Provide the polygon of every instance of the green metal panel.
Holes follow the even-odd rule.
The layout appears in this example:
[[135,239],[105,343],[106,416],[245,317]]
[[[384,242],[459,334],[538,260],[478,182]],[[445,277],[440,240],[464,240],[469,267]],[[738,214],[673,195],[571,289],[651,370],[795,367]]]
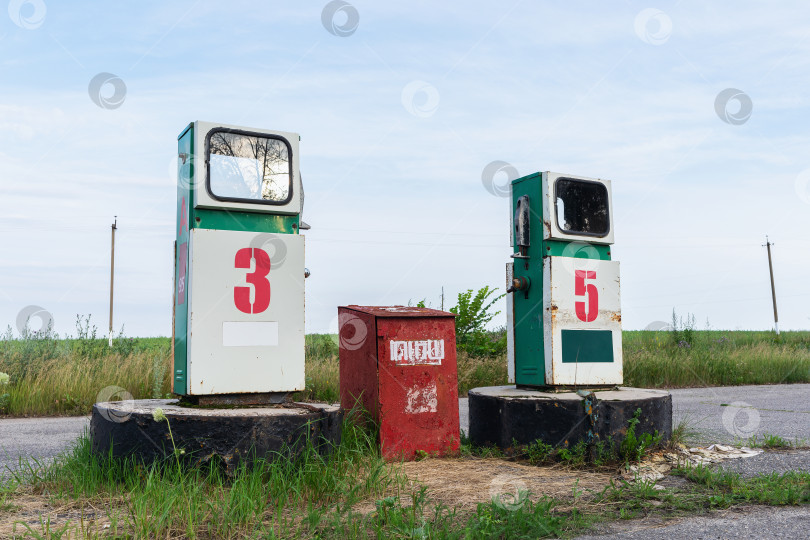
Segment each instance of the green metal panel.
[[611,245],[590,244],[586,247],[583,242],[568,242],[556,240],[544,240],[544,256],[572,256],[576,258],[580,258],[604,260],[611,260]]
[[299,215],[279,215],[247,212],[231,210],[199,209],[194,209],[192,228],[198,228],[237,231],[248,231],[260,233],[287,233],[298,234]]
[[187,394],[187,362],[188,346],[187,339],[188,317],[188,304],[189,300],[184,281],[181,288],[181,272],[187,280],[190,261],[189,244],[189,229],[192,212],[191,190],[193,181],[193,160],[192,160],[194,140],[193,125],[189,125],[178,139],[178,154],[186,154],[185,164],[178,157],[177,208],[175,256],[174,303],[174,325],[173,329],[174,339],[173,391],[178,394]]
[[543,245],[541,179],[540,174],[535,174],[516,180],[512,183],[512,214],[514,215],[518,198],[527,194],[532,212],[530,220],[530,247],[528,251],[528,259],[514,259],[513,272],[515,278],[526,277],[530,280],[531,284],[527,294],[522,291],[515,291],[514,296],[515,379],[516,385],[543,386],[545,382],[544,341],[542,314],[543,310]]
[[597,362],[610,363],[614,362],[613,349],[613,332],[609,330],[581,330],[561,329],[562,349],[562,363],[588,363]]
[[[528,259],[515,258],[513,268],[514,278],[525,277],[532,283],[527,295],[522,291],[515,291],[514,296],[515,383],[522,386],[545,386],[545,339],[543,321],[543,258],[551,256],[565,256],[611,260],[610,245],[589,244],[579,241],[570,242],[557,240],[544,240],[543,211],[543,173],[534,173],[512,181],[512,216],[516,210],[518,198],[528,194],[531,212],[530,219],[530,246],[528,250]],[[610,359],[593,361],[612,361],[612,345],[609,345]],[[518,253],[519,249],[515,247],[513,252]]]

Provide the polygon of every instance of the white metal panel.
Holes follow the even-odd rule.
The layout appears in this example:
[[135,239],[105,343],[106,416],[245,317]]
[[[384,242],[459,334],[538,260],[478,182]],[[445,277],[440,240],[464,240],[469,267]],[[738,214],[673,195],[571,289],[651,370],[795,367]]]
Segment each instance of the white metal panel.
[[[194,152],[195,156],[193,189],[194,193],[194,206],[200,208],[218,208],[235,209],[256,212],[264,212],[280,214],[301,214],[303,202],[303,192],[299,166],[299,135],[295,133],[238,126],[200,121],[195,121],[194,126]],[[262,134],[280,136],[287,140],[291,147],[292,189],[292,197],[288,203],[281,205],[273,205],[257,203],[247,203],[232,201],[221,201],[213,198],[209,193],[206,186],[206,178],[209,165],[206,161],[205,145],[208,133],[215,128],[233,129]]]
[[[506,309],[507,321],[506,325],[507,339],[507,359],[508,383],[515,383],[515,354],[514,331],[514,293],[508,293],[506,296]],[[506,279],[507,289],[512,286],[514,271],[514,267],[513,263],[506,263]]]
[[[546,363],[546,385],[590,385],[623,384],[619,262],[567,257],[546,257],[544,261],[543,271],[544,287],[544,344]],[[613,333],[613,363],[586,362],[580,363],[562,363],[562,329],[583,330],[608,330]],[[595,287],[598,297],[598,309],[595,319],[589,322],[583,320],[577,315],[576,302],[587,302],[588,296],[575,295],[575,284],[577,271],[586,272],[584,282]]]
[[[300,235],[193,229],[191,233],[189,267],[193,282],[189,287],[189,333],[188,392],[192,395],[265,392],[286,392],[304,389],[304,237]],[[270,305],[260,313],[244,313],[237,308],[234,297],[234,287],[255,288],[246,281],[246,275],[255,270],[255,260],[249,269],[235,267],[236,252],[241,249],[259,247],[267,252],[271,262],[267,279],[270,285]],[[225,346],[223,331],[226,323],[277,323],[277,345]],[[265,324],[263,328],[272,333],[272,325]],[[251,292],[251,299],[255,300],[255,292]]]
[[[543,213],[543,227],[544,239],[551,239],[567,241],[578,241],[595,244],[614,244],[614,218],[612,200],[611,180],[600,179],[550,172],[542,172],[542,185],[543,195],[542,199]],[[554,183],[559,177],[585,180],[604,184],[607,188],[608,198],[608,207],[609,229],[608,234],[602,237],[572,234],[564,232],[558,227],[558,223],[554,198]]]

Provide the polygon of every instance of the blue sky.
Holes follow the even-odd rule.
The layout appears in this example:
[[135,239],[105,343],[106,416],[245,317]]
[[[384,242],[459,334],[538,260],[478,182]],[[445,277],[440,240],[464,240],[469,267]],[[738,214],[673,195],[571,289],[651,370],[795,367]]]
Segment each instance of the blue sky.
[[[343,37],[331,34],[321,21],[326,2],[177,2],[101,3],[14,0],[0,14],[0,194],[1,275],[0,324],[13,326],[21,309],[34,304],[52,313],[57,332],[72,332],[76,314],[91,314],[99,327],[106,327],[109,278],[109,225],[118,214],[115,326],[131,336],[170,335],[175,184],[176,136],[191,120],[203,120],[300,133],[307,233],[307,331],[325,331],[334,325],[338,304],[400,304],[423,299],[437,307],[442,286],[449,306],[459,291],[488,285],[502,288],[509,252],[508,201],[485,190],[481,172],[493,160],[508,162],[521,174],[544,170],[612,179],[616,233],[613,257],[622,263],[623,326],[632,330],[669,317],[673,308],[715,328],[770,328],[773,323],[764,235],[774,241],[774,264],[781,329],[806,329],[810,321],[808,277],[810,188],[810,102],[810,13],[801,2],[529,2],[350,2],[360,19],[355,32]],[[104,72],[116,75],[127,85],[123,105],[112,110],[97,106],[87,93],[90,80]],[[718,95],[727,88],[739,89],[752,103],[750,118],[737,124],[722,121],[714,105]],[[732,100],[724,110],[735,116],[740,103]]]

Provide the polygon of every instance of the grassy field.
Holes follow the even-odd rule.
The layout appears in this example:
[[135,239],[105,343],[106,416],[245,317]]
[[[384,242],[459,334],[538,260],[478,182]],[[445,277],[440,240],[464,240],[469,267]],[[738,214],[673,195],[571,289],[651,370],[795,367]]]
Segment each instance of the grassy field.
[[378,453],[375,434],[346,421],[342,441],[326,458],[310,447],[295,459],[279,456],[249,468],[241,467],[229,478],[217,464],[187,468],[171,454],[165,460],[146,465],[130,459],[115,459],[91,453],[88,438],[82,437],[70,451],[46,466],[24,461],[19,471],[0,482],[0,538],[169,538],[173,539],[314,538],[431,538],[441,539],[570,537],[599,522],[645,516],[666,519],[748,504],[797,505],[810,503],[810,473],[795,472],[744,479],[732,473],[683,465],[672,472],[688,479],[675,487],[657,488],[653,483],[616,481],[616,468],[580,466],[575,470],[557,465],[532,466],[526,458],[482,457],[478,449],[465,445],[460,456],[407,463],[385,463]]
[[[104,389],[110,395],[119,386],[137,399],[170,396],[170,338],[118,338],[111,349],[106,340],[94,338],[90,332],[75,338],[59,339],[54,337],[14,339],[8,333],[0,342],[0,371],[9,374],[10,382],[0,386],[0,415],[87,414]],[[662,388],[810,382],[810,332],[784,332],[777,338],[772,332],[728,331],[625,331],[623,337],[625,386]],[[335,336],[312,334],[306,338],[306,390],[296,398],[334,402],[339,400],[338,349]],[[506,362],[504,356],[474,357],[459,352],[458,359],[459,392],[463,396],[470,388],[503,384],[507,381]]]
[[726,331],[704,330],[685,333],[638,331],[624,331],[623,338],[625,384],[629,386],[659,388],[742,385],[747,384],[777,384],[810,382],[810,332],[784,332],[777,338],[773,332],[757,331]]
[[[67,453],[48,465],[22,461],[18,471],[0,480],[0,538],[536,538],[573,536],[602,521],[654,515],[664,519],[748,504],[793,505],[810,503],[810,473],[790,473],[745,479],[722,471],[685,467],[673,471],[687,479],[685,486],[657,489],[651,483],[615,481],[621,462],[648,451],[620,444],[591,463],[584,448],[567,452],[538,443],[502,453],[496,449],[477,449],[465,442],[458,457],[387,464],[379,455],[375,433],[345,421],[342,442],[326,457],[309,448],[294,460],[279,456],[228,477],[220,466],[186,467],[179,452],[151,465],[93,455],[86,435]],[[86,414],[103,387],[122,387],[137,398],[169,395],[169,339],[118,339],[111,350],[105,341],[86,336],[72,339],[5,339],[0,342],[0,372],[9,373],[10,383],[0,387],[0,403],[9,414]],[[624,332],[626,383],[639,386],[695,386],[720,384],[810,382],[810,332],[784,333],[778,340],[771,332],[689,332]],[[306,340],[307,391],[296,397],[332,401],[338,400],[338,353],[334,335],[309,335]],[[463,353],[458,358],[459,390],[506,382],[504,357],[475,358]]]
[[73,414],[87,414],[100,395],[109,397],[117,391],[115,387],[123,388],[137,399],[166,396],[170,389],[170,340],[166,338],[123,338],[115,340],[113,348],[109,348],[107,340],[86,338],[60,339],[44,339],[0,340],[0,371],[9,375],[9,384],[0,387],[0,414],[16,415]]
[[[623,336],[624,385],[649,388],[669,388],[737,385],[748,384],[778,384],[810,382],[810,332],[784,332],[777,338],[772,332],[736,331],[709,331],[687,333],[666,331],[624,331]],[[328,401],[336,400],[339,396],[337,347],[331,335],[308,335],[307,340],[307,392],[305,397]],[[459,393],[463,396],[470,388],[507,384],[506,360],[504,356],[488,357],[471,357],[463,352],[458,354]]]

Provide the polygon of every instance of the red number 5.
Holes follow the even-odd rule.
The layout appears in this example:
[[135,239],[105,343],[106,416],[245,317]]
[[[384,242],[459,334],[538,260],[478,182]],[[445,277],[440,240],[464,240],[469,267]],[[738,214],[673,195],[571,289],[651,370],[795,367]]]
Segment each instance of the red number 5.
[[260,248],[242,248],[235,253],[235,268],[246,269],[251,269],[251,260],[255,260],[255,270],[246,275],[246,282],[253,286],[254,296],[254,303],[250,304],[250,294],[251,288],[240,286],[234,287],[234,301],[236,308],[245,313],[259,314],[266,310],[269,306],[271,293],[270,286],[267,276],[270,270],[270,260],[268,254]]
[[578,301],[574,304],[577,317],[584,322],[591,322],[595,320],[598,314],[598,291],[596,287],[593,283],[585,283],[585,279],[596,279],[596,271],[575,270],[575,296],[581,297],[587,295],[587,314],[586,311],[586,305],[585,301]]

